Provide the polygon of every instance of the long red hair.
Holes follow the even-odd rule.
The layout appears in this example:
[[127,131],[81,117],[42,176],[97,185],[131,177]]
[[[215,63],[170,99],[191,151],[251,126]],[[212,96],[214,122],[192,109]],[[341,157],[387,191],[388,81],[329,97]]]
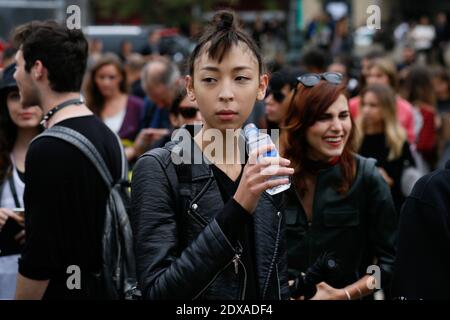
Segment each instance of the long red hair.
[[[345,87],[341,85],[337,85],[321,80],[318,84],[312,87],[307,87],[298,83],[294,97],[292,93],[289,98],[284,100],[289,104],[286,118],[284,124],[282,134],[282,148],[284,157],[290,160],[295,170],[294,177],[298,191],[303,195],[306,190],[306,186],[303,177],[307,168],[308,161],[307,156],[309,146],[307,140],[307,131],[328,109],[338,98],[340,95],[344,95]],[[337,183],[336,187],[338,192],[344,194],[349,190],[354,180],[356,171],[356,165],[354,156],[355,150],[354,144],[355,136],[355,127],[353,119],[350,117],[352,125],[348,140],[343,150],[340,160],[341,171],[343,179]]]

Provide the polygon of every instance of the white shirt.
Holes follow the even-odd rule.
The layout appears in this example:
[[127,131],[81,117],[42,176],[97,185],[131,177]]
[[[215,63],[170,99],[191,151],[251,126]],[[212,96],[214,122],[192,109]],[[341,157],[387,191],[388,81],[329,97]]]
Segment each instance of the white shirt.
[[[18,260],[21,255],[12,255],[0,257],[0,300],[10,300],[14,299],[16,287],[16,282],[18,271]],[[1,207],[12,209],[17,207],[14,200],[9,183],[9,179],[5,179],[3,183],[3,190],[0,203]],[[20,179],[13,161],[13,180],[16,190],[20,206],[23,207],[23,196],[25,185]]]
[[122,126],[126,113],[126,108],[124,108],[124,109],[115,115],[111,117],[104,118],[103,121],[113,132],[118,133],[120,129]]
[[[2,192],[0,205],[4,208],[12,209],[17,207],[14,200],[9,183],[9,179],[5,179],[3,183],[3,192]],[[19,177],[17,169],[13,163],[13,180],[16,190],[19,202],[21,207],[23,208],[23,197],[25,185]]]
[[435,37],[435,31],[434,26],[430,25],[417,25],[412,31],[411,36],[414,41],[415,49],[418,50],[424,50],[429,49],[432,47],[432,43]]

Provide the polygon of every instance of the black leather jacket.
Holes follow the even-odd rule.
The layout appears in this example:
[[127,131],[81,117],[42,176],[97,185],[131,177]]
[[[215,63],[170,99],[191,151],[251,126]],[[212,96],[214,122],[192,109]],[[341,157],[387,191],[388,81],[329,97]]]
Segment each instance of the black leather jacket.
[[[213,299],[228,300],[245,299],[246,270],[244,265],[240,262],[237,275],[233,261],[237,252],[214,218],[224,207],[219,188],[208,164],[198,164],[190,166],[192,174],[190,187],[192,191],[186,210],[182,204],[176,168],[171,159],[171,150],[175,144],[171,142],[163,148],[154,149],[142,156],[135,165],[132,182],[132,199],[133,213],[131,218],[134,228],[138,279],[144,298],[149,299]],[[287,278],[287,262],[284,226],[284,215],[272,197],[263,192],[253,217],[254,225],[255,258],[259,298],[273,300],[289,298]]]
[[[388,288],[392,278],[398,218],[389,189],[375,165],[375,160],[356,156],[357,170],[356,177],[349,191],[343,196],[335,191],[334,184],[342,178],[339,164],[320,171],[317,177],[313,207],[312,222],[308,223],[304,210],[293,187],[285,195],[285,209],[287,221],[288,261],[290,278],[295,278],[300,272],[304,272],[324,253],[332,254],[337,261],[340,269],[328,278],[326,282],[336,288],[341,288],[358,280],[366,274],[368,266],[377,265],[381,273],[381,283],[383,288]],[[371,266],[369,274],[373,272]]]

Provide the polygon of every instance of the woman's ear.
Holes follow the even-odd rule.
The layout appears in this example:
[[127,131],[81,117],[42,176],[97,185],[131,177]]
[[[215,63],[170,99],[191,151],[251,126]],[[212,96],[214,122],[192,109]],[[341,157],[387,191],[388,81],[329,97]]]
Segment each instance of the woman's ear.
[[187,95],[190,101],[194,101],[196,100],[195,96],[194,91],[193,77],[188,75],[185,77],[186,87]]
[[266,90],[268,86],[268,75],[266,74],[264,74],[260,76],[260,80],[257,97],[257,100],[261,100],[260,101],[264,100],[266,94]]
[[172,113],[169,114],[169,119],[171,123],[172,127],[176,128],[180,127],[180,123],[178,117],[179,116],[176,116]]

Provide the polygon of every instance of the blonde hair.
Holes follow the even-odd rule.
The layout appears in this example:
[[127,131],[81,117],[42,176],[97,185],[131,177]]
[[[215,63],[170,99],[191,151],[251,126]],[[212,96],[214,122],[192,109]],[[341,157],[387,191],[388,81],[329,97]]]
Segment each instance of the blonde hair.
[[398,83],[397,72],[396,68],[394,64],[391,60],[384,58],[380,58],[373,60],[369,65],[369,69],[371,69],[375,67],[377,68],[388,77],[390,86],[396,91],[398,90]]
[[[361,107],[362,105],[364,96],[370,92],[376,96],[380,107],[384,122],[384,133],[386,137],[386,142],[390,150],[388,157],[389,162],[390,161],[397,159],[401,156],[403,147],[406,140],[406,135],[405,130],[401,127],[397,118],[396,105],[396,99],[395,92],[390,87],[379,84],[373,84],[364,89],[361,94]],[[366,130],[363,115],[361,114],[356,121],[358,129],[357,145],[358,149],[360,148],[364,139]]]

